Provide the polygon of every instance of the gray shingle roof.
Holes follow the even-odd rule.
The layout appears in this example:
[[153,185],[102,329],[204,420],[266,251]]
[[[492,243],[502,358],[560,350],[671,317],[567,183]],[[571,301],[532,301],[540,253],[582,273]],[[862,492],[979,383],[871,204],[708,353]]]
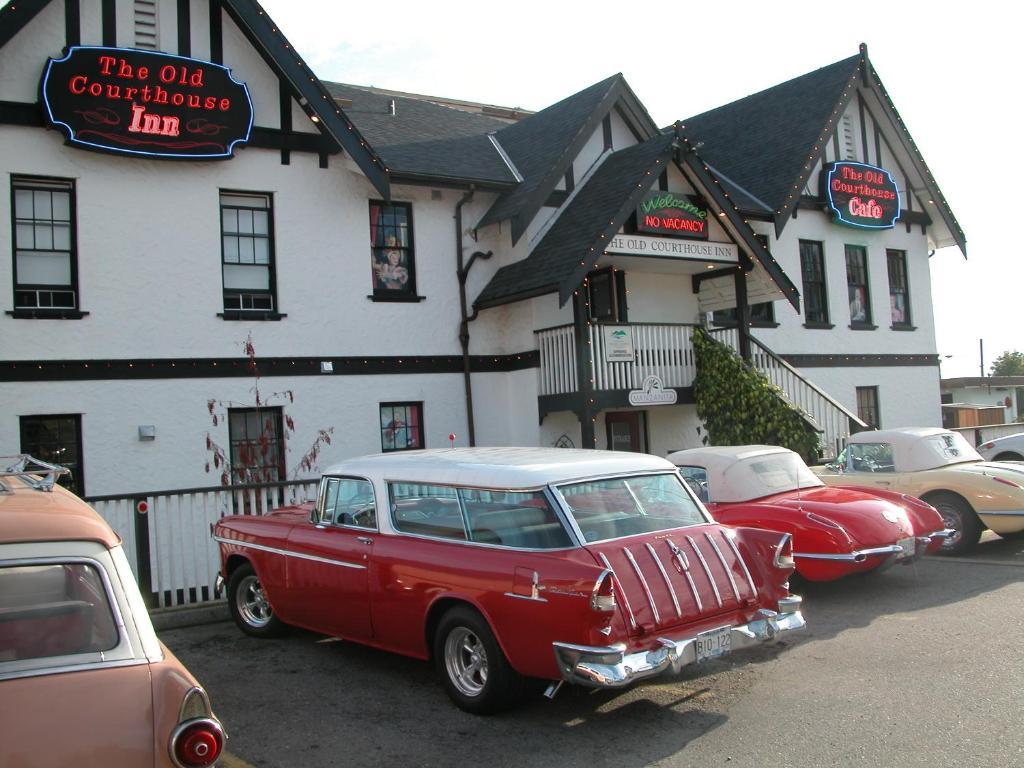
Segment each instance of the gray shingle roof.
[[773,213],[782,207],[821,133],[862,59],[858,54],[768,89],[685,120],[685,133],[692,141],[701,142],[700,155],[704,160],[745,192],[771,207]]
[[[333,97],[352,101],[344,110],[383,159],[394,176],[427,176],[438,179],[456,179],[503,185],[515,185],[516,179],[487,136],[509,124],[480,114],[439,105],[425,100],[377,93],[355,86],[331,82],[324,82]],[[390,113],[389,104],[394,99],[395,115]]]
[[496,133],[498,141],[515,164],[524,179],[515,189],[502,195],[478,223],[478,227],[515,217],[513,239],[517,239],[533,214],[554,187],[572,157],[574,145],[586,140],[596,124],[602,119],[606,110],[600,109],[603,104],[609,107],[621,90],[624,83],[621,74],[616,74],[542,110],[519,122],[504,127]]
[[660,159],[664,167],[670,156],[675,134],[660,135],[643,143],[612,153],[578,192],[527,258],[501,268],[474,302],[477,307],[493,306],[518,297],[537,295],[561,289],[564,294],[580,283],[600,254],[610,235],[618,231],[636,206],[636,201],[658,177],[658,173],[646,174]]

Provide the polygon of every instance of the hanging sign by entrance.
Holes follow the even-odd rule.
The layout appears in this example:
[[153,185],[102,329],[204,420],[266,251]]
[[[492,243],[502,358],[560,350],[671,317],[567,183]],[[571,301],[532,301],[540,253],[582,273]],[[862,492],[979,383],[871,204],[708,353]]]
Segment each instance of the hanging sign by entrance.
[[665,191],[650,191],[638,204],[636,214],[638,232],[645,232],[704,240],[708,240],[708,210],[694,198]]
[[689,259],[707,262],[721,262],[734,264],[739,262],[739,250],[737,244],[717,242],[697,242],[650,236],[623,234],[617,234],[611,238],[604,249],[608,253],[688,260]]
[[633,362],[635,358],[635,352],[633,342],[632,330],[629,326],[615,325],[601,325],[602,329],[604,345],[604,356],[606,362],[620,362],[624,361]]
[[837,222],[860,228],[883,229],[892,228],[900,214],[900,197],[895,181],[887,170],[866,164],[844,161],[826,165],[822,173],[823,195]]
[[233,78],[228,68],[209,62],[157,52],[101,47],[73,46],[62,59],[49,59],[42,78],[42,98],[49,123],[64,130],[70,144],[80,147],[149,157],[206,159],[230,157],[236,144],[247,142],[253,125],[253,110],[247,87]]
[[677,392],[673,389],[664,389],[661,378],[655,375],[649,375],[644,379],[641,390],[631,390],[628,395],[629,403],[634,406],[651,405],[669,405],[677,403]]

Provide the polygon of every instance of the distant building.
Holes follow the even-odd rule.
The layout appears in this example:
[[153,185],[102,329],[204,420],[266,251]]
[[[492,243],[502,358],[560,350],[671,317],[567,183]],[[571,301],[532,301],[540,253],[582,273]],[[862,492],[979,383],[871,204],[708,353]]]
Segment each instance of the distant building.
[[[992,421],[982,418],[978,424],[1009,423],[1024,422],[1024,376],[989,376],[941,379],[941,400],[943,404],[944,422],[949,422],[952,418],[945,415],[957,410],[957,405],[983,406],[988,410],[998,407],[998,421]],[[951,426],[974,426],[974,424],[955,423]]]

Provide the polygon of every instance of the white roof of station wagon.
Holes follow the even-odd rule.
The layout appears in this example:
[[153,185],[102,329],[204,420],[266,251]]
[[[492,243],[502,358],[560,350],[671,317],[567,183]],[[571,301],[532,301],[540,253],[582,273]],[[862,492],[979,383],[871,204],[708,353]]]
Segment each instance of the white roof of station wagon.
[[349,459],[324,470],[324,475],[354,475],[376,480],[454,485],[498,489],[533,488],[580,479],[628,473],[658,471],[674,471],[675,467],[665,459],[640,453],[577,449],[513,447],[479,447],[418,450],[379,454]]

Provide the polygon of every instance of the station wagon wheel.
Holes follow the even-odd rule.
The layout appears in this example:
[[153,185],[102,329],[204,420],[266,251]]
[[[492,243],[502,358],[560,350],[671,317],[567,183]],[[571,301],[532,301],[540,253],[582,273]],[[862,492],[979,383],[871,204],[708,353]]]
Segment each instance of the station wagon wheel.
[[975,546],[980,538],[983,526],[973,509],[960,497],[951,493],[938,493],[927,497],[925,501],[933,505],[942,517],[945,527],[951,529],[955,532],[951,537],[944,539],[939,554],[954,556],[964,554]]
[[286,626],[275,615],[258,578],[251,564],[245,563],[237,568],[230,576],[228,588],[228,601],[230,611],[235,622],[243,632],[256,637],[269,637],[281,634]]
[[450,698],[463,710],[476,714],[491,714],[507,708],[518,701],[525,689],[524,679],[509,664],[486,620],[476,611],[468,606],[459,606],[451,609],[442,617],[433,640],[434,659],[443,684]]

